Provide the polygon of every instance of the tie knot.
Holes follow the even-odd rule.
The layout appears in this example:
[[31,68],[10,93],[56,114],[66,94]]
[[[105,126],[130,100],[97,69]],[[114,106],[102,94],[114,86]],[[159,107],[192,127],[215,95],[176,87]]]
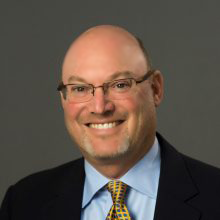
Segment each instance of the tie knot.
[[114,204],[124,204],[125,194],[126,193],[127,185],[124,183],[118,180],[113,180],[109,182],[108,183],[106,186],[107,190],[111,193],[112,199]]

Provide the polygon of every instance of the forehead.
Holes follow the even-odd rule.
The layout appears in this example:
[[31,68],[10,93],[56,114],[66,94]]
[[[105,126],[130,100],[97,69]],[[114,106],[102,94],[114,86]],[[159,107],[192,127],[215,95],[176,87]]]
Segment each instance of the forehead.
[[[138,75],[130,71],[120,71],[116,72],[110,75],[106,80],[107,82],[110,81],[118,79],[131,78],[137,78],[138,76]],[[81,82],[86,83],[91,83],[85,78],[82,77],[84,76],[80,76],[76,74],[72,75],[70,75],[67,79],[67,83]]]
[[124,36],[124,34],[110,33],[100,33],[99,35],[95,34],[91,34],[88,36],[83,37],[75,42],[70,48],[67,53],[65,57],[62,70],[63,72],[63,81],[72,80],[76,77],[90,82],[99,79],[104,81],[116,78],[120,75],[122,76],[143,73],[147,68],[146,60],[143,54],[136,41],[130,36]]

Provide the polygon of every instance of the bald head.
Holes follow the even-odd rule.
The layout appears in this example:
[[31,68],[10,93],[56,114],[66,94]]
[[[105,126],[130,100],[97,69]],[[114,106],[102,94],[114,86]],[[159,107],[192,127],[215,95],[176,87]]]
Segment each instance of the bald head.
[[[70,72],[72,68],[77,69],[82,66],[85,60],[89,61],[88,60],[89,56],[91,63],[91,68],[98,62],[106,61],[104,55],[111,56],[121,61],[122,59],[126,60],[130,59],[139,62],[143,68],[150,69],[150,64],[148,55],[141,41],[133,35],[126,30],[120,27],[111,25],[100,25],[89,29],[80,35],[71,45],[66,54],[63,64],[63,73]],[[99,53],[99,59],[96,58]]]

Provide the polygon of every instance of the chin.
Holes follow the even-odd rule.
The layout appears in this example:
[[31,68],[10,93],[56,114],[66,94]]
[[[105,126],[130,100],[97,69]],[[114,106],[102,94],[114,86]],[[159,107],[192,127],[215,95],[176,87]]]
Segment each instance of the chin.
[[82,145],[82,151],[91,158],[98,160],[121,159],[120,158],[124,157],[129,151],[130,149],[130,140],[128,135],[125,136],[127,137],[124,137],[122,142],[117,144],[118,145],[107,149],[103,149],[103,145],[107,146],[105,145],[111,146],[111,144],[108,145],[108,142],[103,141],[103,144],[99,143],[95,143],[90,140],[88,136],[86,136],[83,138]]

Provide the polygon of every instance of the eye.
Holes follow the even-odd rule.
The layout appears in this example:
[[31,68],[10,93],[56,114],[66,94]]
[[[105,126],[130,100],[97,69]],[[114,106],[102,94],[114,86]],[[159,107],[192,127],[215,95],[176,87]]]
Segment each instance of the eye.
[[85,86],[72,86],[71,89],[72,92],[84,92],[86,90]]
[[69,85],[68,89],[71,94],[73,95],[86,94],[90,91],[90,87],[87,85]]
[[131,80],[122,80],[114,82],[110,85],[112,89],[119,91],[125,91],[131,88]]

